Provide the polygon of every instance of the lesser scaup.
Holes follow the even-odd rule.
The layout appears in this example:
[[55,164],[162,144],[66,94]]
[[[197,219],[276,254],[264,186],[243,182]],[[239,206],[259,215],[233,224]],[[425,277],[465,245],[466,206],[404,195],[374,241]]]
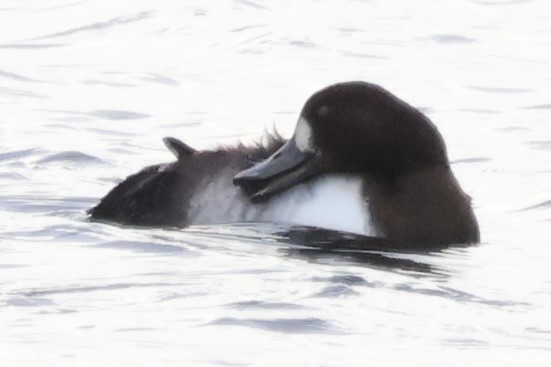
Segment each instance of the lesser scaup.
[[184,227],[189,225],[254,221],[312,225],[381,237],[400,242],[423,245],[461,244],[479,242],[479,230],[469,197],[463,192],[451,171],[444,142],[434,124],[422,113],[379,86],[364,82],[347,82],[332,85],[317,92],[308,99],[299,117],[294,135],[287,142],[278,136],[270,137],[266,144],[198,152],[177,139],[167,137],[164,142],[178,158],[177,162],[148,167],[120,183],[90,211],[92,218],[137,225],[155,225]]

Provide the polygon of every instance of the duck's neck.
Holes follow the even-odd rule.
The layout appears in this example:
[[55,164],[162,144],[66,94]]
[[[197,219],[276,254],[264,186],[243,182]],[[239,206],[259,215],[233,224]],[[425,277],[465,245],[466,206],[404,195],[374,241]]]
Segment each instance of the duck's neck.
[[390,188],[387,183],[383,184],[377,180],[366,180],[366,189],[370,197],[369,205],[376,224],[380,232],[388,238],[394,240],[415,245],[435,245],[473,243],[479,241],[479,232],[478,225],[471,206],[471,200],[462,190],[449,167],[445,166],[438,166],[415,171],[397,179]]

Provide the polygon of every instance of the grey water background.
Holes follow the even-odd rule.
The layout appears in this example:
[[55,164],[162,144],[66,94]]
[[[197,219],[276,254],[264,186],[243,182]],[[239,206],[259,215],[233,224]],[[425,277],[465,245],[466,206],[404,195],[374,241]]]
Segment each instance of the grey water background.
[[[41,1],[0,0],[0,365],[5,366],[47,365],[66,366],[171,365],[346,366],[371,364],[429,364],[438,359],[454,366],[496,360],[502,365],[547,364],[551,355],[551,125],[551,8],[546,1],[430,1],[335,1],[63,0]],[[120,179],[149,164],[173,160],[161,141],[162,136],[175,136],[200,149],[254,140],[275,125],[284,136],[291,135],[301,106],[312,92],[344,79],[376,82],[426,112],[445,137],[453,169],[464,188],[473,198],[482,233],[481,245],[422,254],[325,253],[290,244],[279,236],[275,225],[217,225],[178,230],[123,228],[88,221],[85,212]]]

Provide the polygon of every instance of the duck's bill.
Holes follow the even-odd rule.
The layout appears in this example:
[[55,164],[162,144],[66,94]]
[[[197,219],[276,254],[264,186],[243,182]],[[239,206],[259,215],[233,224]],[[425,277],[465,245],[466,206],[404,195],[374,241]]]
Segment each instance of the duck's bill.
[[314,152],[304,151],[300,150],[296,145],[294,139],[290,139],[277,151],[265,160],[247,169],[240,172],[235,176],[233,181],[235,185],[245,188],[247,192],[251,195],[251,200],[256,201],[262,201],[266,200],[273,195],[279,193],[303,182],[313,176],[320,174],[323,170],[323,166],[321,155]]

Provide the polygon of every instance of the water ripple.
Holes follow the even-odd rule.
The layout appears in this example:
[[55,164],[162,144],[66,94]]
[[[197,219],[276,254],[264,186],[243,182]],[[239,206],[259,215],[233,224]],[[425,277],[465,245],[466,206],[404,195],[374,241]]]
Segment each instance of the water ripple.
[[314,294],[309,297],[316,298],[338,298],[342,297],[355,296],[361,294],[351,288],[344,285],[334,285],[332,286],[328,286],[323,289],[319,292]]
[[248,0],[234,0],[235,2],[240,3],[249,7],[250,7],[263,10],[267,10],[268,9],[264,6],[252,1]]
[[304,309],[305,307],[298,304],[289,303],[281,302],[275,302],[257,301],[253,300],[251,301],[244,301],[227,304],[226,303],[225,307],[234,308],[242,310],[247,309],[276,309],[274,310],[282,309],[289,310]]
[[529,144],[534,147],[538,149],[547,150],[551,150],[551,140],[542,140],[538,141],[530,141]]
[[541,104],[537,105],[532,105],[523,107],[521,108],[528,109],[543,109],[548,110],[546,109],[551,109],[551,104]]
[[56,304],[52,301],[48,299],[44,298],[35,298],[31,299],[25,298],[14,298],[9,300],[5,301],[6,305],[10,306],[25,307],[32,307],[51,306]]
[[31,156],[41,152],[41,150],[34,148],[29,148],[31,149],[27,149],[11,151],[0,153],[0,161],[4,161],[19,160],[23,158]]
[[337,328],[327,321],[322,319],[313,317],[309,318],[286,319],[242,319],[230,317],[223,317],[209,323],[204,326],[234,326],[249,327],[274,332],[294,334],[313,334],[320,333],[324,334],[343,333],[343,331]]
[[60,163],[64,163],[68,162],[82,164],[106,164],[107,162],[100,158],[76,151],[66,151],[49,155],[37,161],[36,163],[41,164]]
[[81,293],[85,293],[101,291],[108,291],[124,289],[135,288],[162,287],[177,286],[181,284],[167,283],[120,283],[92,286],[85,286],[63,287],[55,288],[35,289],[16,293],[16,294],[28,297],[62,294]]
[[27,49],[31,50],[40,49],[44,49],[62,47],[67,46],[64,44],[32,44],[26,43],[28,44],[22,44],[19,43],[15,44],[0,44],[0,49]]
[[51,38],[61,37],[74,34],[81,32],[100,30],[107,29],[115,26],[127,24],[133,22],[139,21],[150,17],[154,12],[150,11],[145,11],[137,14],[133,16],[123,17],[116,17],[105,21],[99,22],[84,26],[71,29],[64,31],[51,34],[35,38],[35,40]]
[[476,39],[467,37],[461,35],[451,34],[438,34],[440,35],[435,35],[428,38],[429,39],[436,42],[450,44],[467,44],[474,43]]
[[108,82],[96,80],[87,80],[83,81],[83,84],[90,85],[100,85],[112,87],[137,87],[137,85],[133,84],[126,83]]
[[0,87],[0,93],[2,93],[13,96],[18,97],[23,97],[38,98],[42,99],[49,98],[45,96],[37,93],[26,90],[9,88],[4,87]]
[[350,274],[348,275],[337,275],[330,277],[316,277],[312,278],[312,281],[319,282],[328,282],[338,284],[342,284],[352,286],[356,285],[369,286],[376,286],[377,284],[369,282],[365,279],[359,276]]
[[491,158],[483,157],[475,157],[471,158],[468,158],[455,160],[450,162],[450,164],[461,164],[468,163],[466,164],[475,163],[484,163],[488,162],[492,160]]
[[174,245],[153,243],[136,242],[132,241],[125,241],[119,240],[117,241],[108,241],[95,245],[95,247],[102,248],[119,249],[126,250],[130,250],[138,252],[151,253],[181,253],[196,254],[189,251],[183,247]]
[[110,120],[126,120],[143,119],[151,117],[147,114],[146,114],[129,111],[117,110],[96,110],[88,113],[89,116],[98,117]]
[[143,77],[142,76],[141,80],[153,82],[166,85],[176,86],[180,84],[179,82],[171,78],[162,75],[156,74],[149,74],[149,76]]
[[512,88],[496,87],[474,86],[467,86],[465,87],[474,90],[483,92],[498,93],[525,93],[534,92],[534,90],[533,89],[523,88]]
[[546,200],[542,202],[541,202],[525,208],[521,209],[521,211],[536,209],[548,208],[551,207],[551,200]]
[[0,70],[0,76],[6,78],[18,81],[29,82],[41,82],[39,81],[34,79],[28,78],[18,74],[11,72]]
[[354,57],[368,59],[378,59],[385,60],[383,59],[388,59],[390,58],[378,55],[365,53],[361,53],[355,52],[354,52],[347,51],[343,52],[343,55],[350,57]]
[[430,288],[417,288],[409,284],[399,284],[393,287],[395,290],[431,296],[441,297],[458,301],[463,302],[484,304],[491,306],[529,306],[529,303],[497,300],[488,300],[472,294],[448,287]]

